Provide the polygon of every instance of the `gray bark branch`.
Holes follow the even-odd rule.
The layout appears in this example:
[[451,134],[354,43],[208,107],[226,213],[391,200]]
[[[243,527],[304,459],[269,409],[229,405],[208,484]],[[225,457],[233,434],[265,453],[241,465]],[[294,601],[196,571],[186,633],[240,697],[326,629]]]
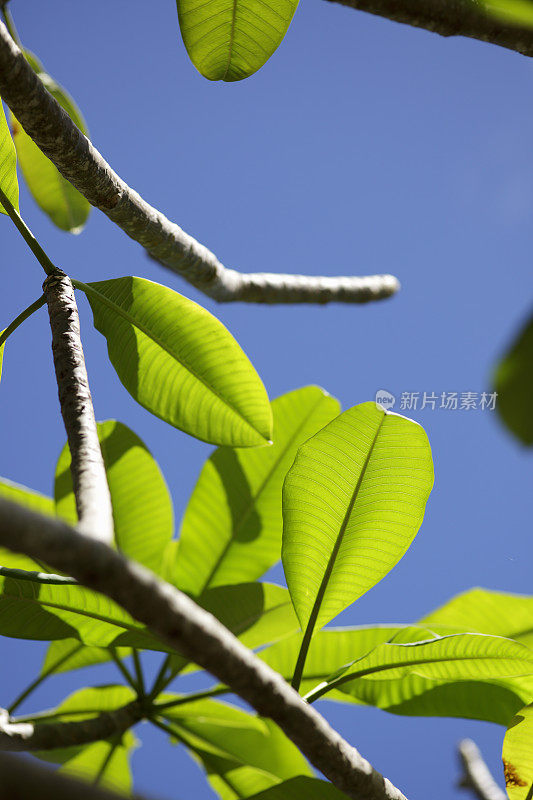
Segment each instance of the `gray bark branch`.
[[352,8],[387,18],[394,21],[425,29],[445,37],[460,36],[476,39],[513,50],[527,56],[533,56],[533,29],[510,24],[502,21],[486,13],[481,2],[476,0],[401,0],[329,0]]
[[134,701],[114,711],[101,713],[97,716],[77,721],[59,722],[24,722],[10,721],[8,711],[0,708],[0,751],[42,751],[87,744],[123,733],[143,718],[139,702]]
[[44,280],[43,289],[48,307],[52,337],[52,348],[60,405],[71,455],[71,471],[79,523],[79,530],[109,543],[113,541],[114,532],[111,499],[99,441],[80,334],[79,316],[72,283],[65,274],[58,271]]
[[384,777],[334,730],[318,712],[307,704],[281,677],[246,648],[215,618],[174,587],[158,579],[143,567],[126,559],[100,542],[81,534],[74,536],[72,528],[58,519],[44,516],[0,497],[0,545],[44,561],[59,571],[71,575],[84,585],[111,598],[175,650],[211,673],[254,708],[260,715],[272,719],[296,745],[315,767],[319,770],[339,789],[355,800],[405,800],[404,795]]
[[10,36],[5,26],[0,22],[0,94],[25,130],[65,177],[82,193],[91,204],[102,211],[133,239],[143,246],[154,259],[183,278],[210,297],[220,302],[239,301],[265,303],[325,303],[329,302],[362,303],[389,297],[399,289],[399,281],[392,275],[345,277],[326,277],[261,273],[246,274],[224,267],[215,255],[146,202],[119,177],[46,89]]
[[[31,798],[42,800],[124,800],[124,795],[120,795],[76,779],[54,772],[35,761],[14,756],[0,753],[0,800],[27,800]],[[139,795],[134,795],[130,800],[143,800]]]
[[495,782],[485,762],[477,745],[471,739],[465,739],[460,742],[458,748],[459,756],[463,771],[459,786],[469,790],[480,800],[507,800],[507,795]]

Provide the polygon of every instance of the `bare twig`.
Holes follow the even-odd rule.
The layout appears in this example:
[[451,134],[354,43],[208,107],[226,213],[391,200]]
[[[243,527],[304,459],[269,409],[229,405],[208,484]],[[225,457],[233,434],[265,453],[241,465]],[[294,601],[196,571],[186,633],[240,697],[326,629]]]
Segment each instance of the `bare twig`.
[[110,544],[113,540],[113,520],[111,500],[105,469],[99,442],[80,335],[79,317],[72,283],[64,273],[57,271],[44,280],[43,289],[48,308],[52,333],[52,346],[61,410],[67,434],[71,457],[71,470],[80,530]]
[[463,771],[459,786],[472,791],[479,800],[507,800],[506,794],[495,782],[475,742],[469,739],[463,739],[458,746],[458,751]]
[[[92,800],[124,800],[124,795],[118,795],[114,793],[50,770],[36,761],[0,753],[0,800],[28,800],[28,798],[38,798],[38,800]],[[139,795],[134,795],[131,800],[143,800]]]
[[82,534],[75,536],[71,527],[57,518],[47,517],[0,497],[0,545],[45,561],[59,571],[70,574],[83,584],[110,597],[175,650],[210,672],[253,707],[260,715],[271,718],[297,746],[313,765],[349,796],[357,800],[405,800],[404,795],[376,770],[352,747],[272,669],[262,662],[212,616],[171,585],[159,580],[142,566],[128,560],[102,543]]
[[400,288],[397,279],[390,275],[350,277],[323,277],[261,273],[243,274],[223,266],[215,255],[146,202],[118,176],[50,94],[31,68],[4,25],[0,22],[0,94],[25,130],[62,173],[87,199],[147,250],[152,257],[212,298],[221,302],[236,301],[268,303],[323,303],[332,302],[360,303],[387,298]]
[[11,721],[7,711],[0,709],[0,751],[42,751],[85,744],[108,738],[113,735],[123,733],[143,717],[140,705],[136,700],[114,711],[101,713],[97,716],[78,721],[60,722],[23,722]]
[[533,56],[533,29],[507,23],[488,14],[479,0],[403,0],[399,2],[395,0],[332,0],[350,7],[384,17],[394,21],[425,29],[445,37],[462,36],[498,45],[518,52],[527,56]]

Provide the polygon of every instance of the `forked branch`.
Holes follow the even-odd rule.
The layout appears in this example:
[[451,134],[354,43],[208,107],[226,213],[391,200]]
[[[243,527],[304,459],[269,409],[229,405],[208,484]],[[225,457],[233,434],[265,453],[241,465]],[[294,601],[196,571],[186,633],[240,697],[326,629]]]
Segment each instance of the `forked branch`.
[[84,585],[111,598],[176,651],[208,671],[248,703],[262,716],[272,719],[295,744],[314,766],[342,791],[355,800],[405,800],[404,795],[376,770],[347,742],[275,672],[250,651],[211,615],[174,587],[158,579],[143,567],[126,559],[111,548],[82,534],[75,536],[71,527],[57,518],[46,517],[0,497],[0,545],[44,561],[59,571],[71,575]]
[[138,701],[134,701],[114,711],[104,712],[94,717],[78,721],[60,722],[19,722],[10,720],[7,710],[0,709],[0,751],[41,751],[83,745],[123,733],[142,719],[143,715]]
[[47,301],[52,335],[52,348],[61,410],[67,434],[71,457],[71,470],[79,522],[78,529],[107,543],[113,542],[113,518],[110,494],[99,441],[80,334],[79,316],[72,283],[65,274],[58,270],[44,280],[43,289]]
[[389,297],[399,289],[399,281],[392,275],[345,277],[323,277],[262,273],[241,273],[223,266],[214,254],[147,203],[119,177],[46,89],[10,36],[5,26],[0,22],[0,94],[25,130],[65,177],[82,193],[91,204],[102,211],[133,239],[143,246],[154,259],[183,278],[210,297],[220,302],[239,301],[265,303],[325,303],[329,302],[362,303]]

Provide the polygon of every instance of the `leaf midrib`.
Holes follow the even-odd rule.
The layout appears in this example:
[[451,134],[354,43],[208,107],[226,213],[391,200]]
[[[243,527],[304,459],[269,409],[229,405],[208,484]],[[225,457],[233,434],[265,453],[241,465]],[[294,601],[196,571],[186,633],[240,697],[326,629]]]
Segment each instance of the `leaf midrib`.
[[359,494],[363,480],[376,444],[377,440],[387,416],[387,412],[383,411],[383,416],[378,426],[363,465],[355,487],[353,491],[331,554],[309,618],[307,628],[314,629],[327,588],[334,569],[337,557],[339,553],[349,520]]

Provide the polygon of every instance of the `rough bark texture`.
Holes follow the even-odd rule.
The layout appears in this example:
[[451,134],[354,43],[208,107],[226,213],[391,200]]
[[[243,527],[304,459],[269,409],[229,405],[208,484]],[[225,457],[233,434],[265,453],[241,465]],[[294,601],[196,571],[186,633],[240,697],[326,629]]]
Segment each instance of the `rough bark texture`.
[[469,739],[466,739],[460,742],[458,750],[463,771],[463,775],[458,786],[469,790],[480,800],[507,800],[507,795],[495,782],[475,742]]
[[339,789],[355,800],[405,800],[404,795],[376,770],[351,746],[275,672],[245,647],[211,615],[174,587],[159,580],[143,567],[128,560],[102,543],[81,534],[74,536],[72,528],[58,519],[44,516],[0,497],[0,545],[44,561],[60,571],[71,575],[81,583],[111,598],[178,652],[207,670],[253,707],[261,715],[272,719],[297,746],[316,768],[322,772]]
[[43,291],[47,302],[52,333],[52,347],[61,411],[65,426],[71,455],[71,470],[80,530],[110,544],[113,540],[113,520],[111,500],[105,469],[99,442],[80,335],[79,317],[72,283],[66,275],[58,271],[43,282]]
[[533,56],[533,29],[509,24],[487,14],[479,0],[329,0],[360,10],[384,17],[394,21],[425,29],[445,37],[462,36],[498,45],[518,52],[527,56]]
[[66,178],[83,194],[90,203],[102,211],[133,239],[143,246],[153,258],[214,299],[220,301],[239,301],[269,303],[324,303],[331,302],[362,303],[389,297],[399,289],[398,279],[390,275],[381,275],[337,278],[263,273],[244,274],[224,267],[215,255],[146,202],[117,175],[45,88],[9,35],[4,25],[0,22],[0,93],[26,131]]
[[[35,761],[0,753],[0,800],[124,800],[124,795],[118,795],[90,784],[56,773]],[[143,800],[139,795],[134,795],[131,800]]]
[[142,718],[142,712],[138,702],[134,701],[112,712],[104,712],[97,716],[85,720],[66,722],[22,722],[10,721],[8,712],[0,708],[0,751],[41,751],[86,744],[108,738],[116,734],[123,733]]

